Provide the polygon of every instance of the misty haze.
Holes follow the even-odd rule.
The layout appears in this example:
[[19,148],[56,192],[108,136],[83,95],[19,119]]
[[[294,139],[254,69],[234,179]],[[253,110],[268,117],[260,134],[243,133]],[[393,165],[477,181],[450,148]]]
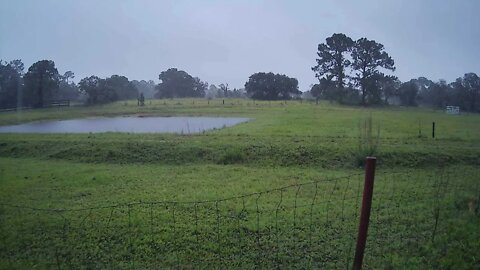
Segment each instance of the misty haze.
[[449,1],[312,1],[123,0],[82,1],[28,0],[0,0],[0,269],[460,269],[480,269],[480,65],[478,49],[480,45],[480,2],[473,0]]

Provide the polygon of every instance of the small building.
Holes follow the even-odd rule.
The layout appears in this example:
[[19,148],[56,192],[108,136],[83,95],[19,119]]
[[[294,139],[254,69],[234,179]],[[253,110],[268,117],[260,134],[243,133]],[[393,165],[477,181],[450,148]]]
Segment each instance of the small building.
[[460,114],[460,107],[458,106],[446,106],[446,113],[449,114],[457,115]]

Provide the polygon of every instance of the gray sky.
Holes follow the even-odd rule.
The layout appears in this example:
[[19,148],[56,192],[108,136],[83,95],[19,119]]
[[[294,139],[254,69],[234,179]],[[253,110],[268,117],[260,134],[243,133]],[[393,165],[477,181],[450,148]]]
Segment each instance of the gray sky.
[[232,87],[241,88],[252,73],[262,71],[279,73],[298,78],[302,92],[308,89],[308,85],[317,82],[311,69],[315,64],[317,45],[334,33],[341,32],[353,38],[367,37],[385,45],[386,50],[395,60],[397,69],[395,73],[401,80],[422,76],[435,80],[442,78],[451,81],[467,72],[480,73],[480,0],[457,0],[389,1],[383,0],[353,1],[287,1],[275,0],[265,1],[231,0],[217,1],[213,0],[193,1],[175,0],[169,1],[149,0],[0,0],[0,60],[22,59],[27,67],[38,60],[47,59],[54,60],[60,73],[71,70],[76,74],[76,81],[91,74],[103,77],[115,74],[124,75],[131,79],[158,80],[158,73],[171,67],[176,67],[213,84],[228,83]]

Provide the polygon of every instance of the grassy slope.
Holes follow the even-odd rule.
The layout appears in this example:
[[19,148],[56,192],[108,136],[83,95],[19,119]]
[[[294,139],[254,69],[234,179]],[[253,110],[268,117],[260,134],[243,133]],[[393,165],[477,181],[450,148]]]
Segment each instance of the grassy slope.
[[[144,115],[227,115],[251,117],[252,121],[232,128],[188,136],[115,134],[73,135],[0,135],[0,155],[6,157],[22,157],[53,158],[87,162],[176,164],[194,163],[199,164],[211,163],[222,164],[234,163],[258,165],[295,165],[318,166],[326,168],[354,167],[358,165],[358,142],[359,126],[363,120],[371,115],[375,124],[381,128],[380,161],[388,167],[401,166],[416,167],[446,163],[475,165],[479,163],[480,127],[476,124],[480,119],[477,115],[450,116],[438,111],[397,109],[371,109],[340,107],[324,104],[318,106],[291,101],[285,104],[278,102],[251,102],[240,100],[227,101],[226,106],[220,105],[218,100],[209,101],[201,100],[172,100],[165,104],[161,101],[157,101],[145,108],[139,108],[133,103],[119,103],[97,107],[77,108],[70,108],[65,111],[53,109],[37,112],[29,111],[18,115],[12,113],[0,114],[0,124],[55,118],[60,119],[101,115],[139,114]],[[432,121],[437,122],[436,140],[429,139]]]
[[[55,109],[0,114],[0,125],[40,120],[133,114],[152,115],[186,115],[245,116],[254,120],[231,128],[193,135],[120,134],[116,133],[96,134],[68,134],[36,135],[0,134],[0,194],[3,203],[52,208],[71,208],[99,206],[138,201],[159,201],[170,200],[187,201],[223,198],[336,176],[362,172],[358,165],[358,125],[369,115],[381,129],[380,170],[414,171],[412,180],[422,179],[424,172],[436,171],[438,165],[448,165],[456,170],[472,172],[474,176],[480,161],[480,115],[449,116],[442,112],[418,109],[388,108],[368,109],[337,106],[324,103],[319,105],[290,101],[285,104],[278,102],[256,102],[241,100],[226,100],[225,105],[217,100],[182,100],[148,101],[146,107],[138,108],[134,102],[109,104],[104,106]],[[417,249],[411,249],[409,257],[395,252],[394,246],[388,246],[397,257],[390,265],[409,265],[413,268],[437,265],[427,262],[447,256],[448,260],[442,262],[443,265],[465,263],[467,269],[476,258],[464,243],[479,245],[473,229],[479,220],[466,222],[465,228],[451,232],[469,240],[454,245],[452,249],[467,250],[464,255],[469,258],[459,258],[457,253],[437,253],[427,250],[421,255]],[[430,208],[422,209],[420,203],[418,216],[411,216],[409,222],[430,214]],[[437,122],[437,139],[429,138],[431,121]],[[300,202],[310,203],[312,192],[300,196]],[[13,265],[19,266],[25,260],[17,258]],[[351,219],[349,227],[355,228],[356,219]],[[422,136],[418,136],[420,122]],[[332,250],[333,261],[337,257]],[[403,187],[412,187],[411,182]],[[32,267],[28,262],[26,268]]]

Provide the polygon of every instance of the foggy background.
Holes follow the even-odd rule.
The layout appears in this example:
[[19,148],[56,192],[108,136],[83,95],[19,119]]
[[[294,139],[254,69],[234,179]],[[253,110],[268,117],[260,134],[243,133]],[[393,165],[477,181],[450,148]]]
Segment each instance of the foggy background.
[[0,60],[22,59],[26,67],[39,60],[46,59],[54,60],[59,70],[72,70],[75,74],[75,81],[94,74],[101,77],[122,74],[133,80],[152,79],[158,82],[158,73],[171,67],[176,67],[213,84],[228,83],[231,87],[242,88],[252,73],[262,71],[286,74],[299,80],[299,88],[303,91],[309,90],[309,85],[318,82],[310,68],[315,65],[317,46],[334,33],[341,32],[353,38],[367,37],[385,45],[385,49],[394,58],[397,69],[395,74],[401,80],[422,76],[434,79],[454,80],[460,74],[467,72],[480,72],[480,18],[478,14],[480,1],[384,1],[378,0],[356,1],[150,1],[88,0],[84,1],[24,0],[0,0]]

